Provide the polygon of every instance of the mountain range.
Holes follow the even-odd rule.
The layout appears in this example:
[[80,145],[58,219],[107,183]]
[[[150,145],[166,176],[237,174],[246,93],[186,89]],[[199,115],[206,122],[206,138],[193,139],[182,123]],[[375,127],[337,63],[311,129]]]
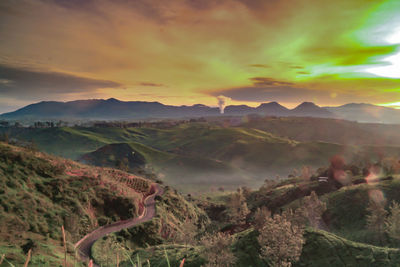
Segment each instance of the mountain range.
[[218,107],[211,107],[200,104],[189,106],[177,106],[167,105],[157,102],[129,101],[121,101],[114,98],[106,99],[79,100],[66,102],[49,101],[45,101],[28,105],[13,112],[5,113],[0,115],[0,119],[22,120],[27,119],[39,120],[40,119],[70,119],[83,120],[87,119],[100,120],[121,120],[159,118],[184,118],[210,116],[230,115],[233,116],[255,114],[266,116],[274,116],[283,117],[287,116],[300,117],[313,117],[347,119],[351,121],[381,123],[391,123],[395,124],[400,123],[400,110],[368,104],[360,103],[353,103],[335,107],[321,107],[311,102],[304,102],[293,109],[289,109],[276,102],[263,103],[256,107],[250,107],[246,105],[232,105],[226,106],[222,115]]

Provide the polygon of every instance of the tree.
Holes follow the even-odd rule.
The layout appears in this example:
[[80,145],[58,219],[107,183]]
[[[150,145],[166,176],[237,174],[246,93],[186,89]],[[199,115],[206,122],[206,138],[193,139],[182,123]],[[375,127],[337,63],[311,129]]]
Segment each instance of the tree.
[[246,218],[247,216],[250,212],[247,206],[246,200],[244,196],[243,191],[240,187],[235,194],[234,193],[231,197],[229,204],[230,208],[229,210],[232,223],[237,224],[241,224],[246,222]]
[[262,194],[267,194],[269,192],[276,186],[277,182],[274,180],[269,179],[265,179],[263,185],[260,187],[259,192]]
[[385,231],[385,223],[387,215],[387,212],[384,207],[384,202],[382,202],[370,200],[369,205],[367,208],[368,214],[366,219],[367,223],[367,229],[368,229],[374,233],[376,237],[380,244],[382,244],[382,238]]
[[395,201],[392,201],[391,206],[390,204],[389,211],[390,215],[386,218],[385,223],[385,230],[386,232],[391,238],[400,240],[400,204]]
[[209,261],[202,267],[230,267],[236,262],[236,258],[232,252],[231,253],[230,246],[232,245],[233,239],[230,235],[219,232],[220,233],[214,234],[209,234],[205,236],[201,239],[201,242],[204,247],[204,257]]
[[315,228],[319,228],[322,217],[322,214],[327,210],[326,205],[324,202],[320,201],[317,194],[313,191],[312,191],[310,195],[305,197],[302,202],[302,206],[301,211],[306,220],[308,220],[309,223],[311,227]]
[[292,223],[288,217],[283,214],[276,214],[272,217],[267,217],[258,237],[258,241],[261,247],[261,253],[262,257],[270,260],[272,265],[278,267],[288,267],[292,266],[292,263],[299,260],[304,242],[303,233],[304,235],[304,227],[296,223]]
[[261,230],[265,223],[266,219],[271,217],[271,212],[267,207],[263,206],[263,207],[257,209],[254,215],[254,219],[253,224],[255,229],[260,230]]

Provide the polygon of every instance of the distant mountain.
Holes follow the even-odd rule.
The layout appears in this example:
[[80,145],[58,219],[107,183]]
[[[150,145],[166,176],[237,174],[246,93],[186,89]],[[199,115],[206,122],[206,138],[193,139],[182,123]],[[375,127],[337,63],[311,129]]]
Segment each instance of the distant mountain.
[[[101,99],[81,100],[67,102],[45,101],[29,105],[18,110],[0,115],[0,119],[16,119],[21,120],[28,119],[32,120],[49,119],[66,119],[85,120],[89,119],[100,120],[121,120],[157,118],[184,118],[214,116],[218,116],[222,115],[218,107],[211,107],[200,104],[189,106],[177,106],[167,105],[157,102],[129,101],[121,101],[114,98],[105,100]],[[321,107],[311,102],[306,102],[302,103],[294,109],[290,110],[276,102],[264,103],[255,108],[244,105],[231,105],[226,107],[223,115],[234,115],[239,116],[243,115],[256,114],[267,116],[274,116],[281,117],[285,116],[304,117],[339,118],[353,121],[381,123],[400,123],[400,110],[368,104],[358,104],[352,103],[337,107]]]
[[2,114],[0,117],[6,119],[27,119],[31,118],[44,119],[110,119],[114,120],[123,119],[152,118],[170,118],[217,115],[220,113],[218,108],[212,108],[204,105],[184,106],[171,106],[162,104],[158,102],[126,101],[120,101],[113,98],[105,100],[100,99],[86,100],[81,100],[66,102],[41,102],[29,105],[13,112]]
[[241,115],[253,113],[256,113],[255,109],[246,105],[229,105],[231,106],[227,106],[224,110],[224,114],[235,115]]
[[291,115],[293,116],[316,117],[327,117],[327,118],[331,117],[335,117],[335,115],[331,112],[323,108],[322,108],[311,102],[303,102],[291,111]]
[[336,117],[361,122],[396,123],[400,123],[400,110],[395,109],[386,107],[378,106],[370,104],[362,103],[351,103],[336,107],[325,107],[326,110],[328,110],[336,115]]
[[290,111],[290,110],[276,102],[271,102],[267,103],[263,103],[256,108],[258,114],[259,113],[265,115],[284,116],[285,116],[289,115]]

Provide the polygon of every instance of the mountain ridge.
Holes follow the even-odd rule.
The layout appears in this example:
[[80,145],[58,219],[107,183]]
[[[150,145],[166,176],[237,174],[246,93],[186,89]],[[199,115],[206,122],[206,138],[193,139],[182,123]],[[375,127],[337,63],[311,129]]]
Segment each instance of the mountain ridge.
[[230,115],[239,116],[253,114],[268,116],[286,117],[290,116],[299,117],[306,117],[337,118],[361,122],[400,123],[400,111],[393,108],[377,106],[372,104],[364,103],[350,103],[335,107],[321,107],[312,102],[304,102],[292,109],[289,109],[277,102],[270,102],[262,103],[256,107],[252,107],[245,105],[229,105],[225,107],[223,115],[218,107],[212,107],[201,104],[195,104],[190,106],[184,105],[177,106],[171,105],[166,105],[159,102],[135,101],[123,101],[113,98],[107,99],[95,99],[77,100],[64,102],[58,101],[43,101],[25,106],[15,111],[1,114],[0,119],[22,120],[25,119],[37,120],[44,119],[74,119],[83,120],[87,119],[102,120],[114,120],[147,119],[151,118],[155,119],[200,117]]

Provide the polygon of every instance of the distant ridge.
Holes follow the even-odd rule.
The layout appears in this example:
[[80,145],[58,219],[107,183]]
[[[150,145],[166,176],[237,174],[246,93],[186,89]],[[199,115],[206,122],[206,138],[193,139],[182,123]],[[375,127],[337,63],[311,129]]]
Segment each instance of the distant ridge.
[[289,115],[290,111],[290,110],[276,102],[270,102],[268,103],[264,103],[260,104],[256,109],[258,114],[259,113],[260,113],[264,115],[274,115],[279,116]]
[[325,107],[325,109],[329,111],[334,113],[337,117],[355,121],[364,122],[392,123],[396,124],[400,123],[400,110],[395,109],[387,107],[378,106],[366,103],[351,103],[336,107]]
[[157,119],[170,118],[174,119],[181,118],[233,115],[237,116],[253,114],[257,114],[265,116],[275,116],[279,117],[292,116],[329,118],[339,118],[354,121],[365,122],[388,123],[400,124],[400,110],[363,103],[351,103],[336,107],[321,107],[311,102],[304,102],[291,110],[283,106],[276,102],[263,103],[256,107],[250,107],[246,105],[230,105],[226,107],[222,115],[218,107],[211,107],[201,104],[197,104],[190,106],[177,106],[167,105],[157,102],[133,101],[123,101],[113,98],[108,99],[98,99],[80,100],[65,102],[49,101],[45,101],[28,105],[18,110],[0,115],[0,119],[25,120],[41,120],[46,119],[53,120],[57,119],[96,120],[121,120],[144,119],[152,118]]
[[291,111],[292,115],[295,116],[315,117],[335,117],[335,115],[331,112],[326,109],[322,108],[311,102],[303,102],[292,110]]

